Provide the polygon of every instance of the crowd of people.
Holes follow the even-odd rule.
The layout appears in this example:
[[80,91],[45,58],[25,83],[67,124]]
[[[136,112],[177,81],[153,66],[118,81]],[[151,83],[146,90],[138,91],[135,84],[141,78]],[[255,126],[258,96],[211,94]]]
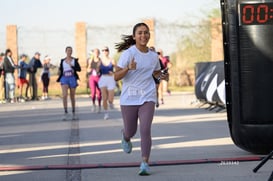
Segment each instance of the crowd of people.
[[[116,81],[114,79],[115,62],[114,59],[109,56],[110,52],[109,48],[106,46],[101,49],[101,51],[97,48],[96,48],[91,52],[91,56],[87,61],[88,67],[87,69],[89,77],[88,76],[89,81],[89,85],[93,107],[92,106],[92,111],[100,113],[101,111],[101,101],[103,106],[104,118],[105,120],[109,118],[109,113],[108,109],[113,109],[114,107],[114,102],[113,104],[114,98],[116,85]],[[100,56],[100,52],[102,52],[102,56]],[[96,98],[97,100],[97,105],[96,102]]]
[[[114,107],[113,100],[114,102],[115,89],[120,87],[119,86],[118,82],[114,80],[113,76],[116,68],[115,60],[109,56],[110,52],[109,48],[106,46],[101,49],[95,48],[90,52],[90,56],[87,60],[87,68],[88,80],[90,91],[90,95],[92,103],[92,112],[96,112],[99,113],[104,112],[104,118],[105,120],[109,118],[109,114],[108,109],[113,109]],[[170,96],[170,92],[168,88],[168,80],[162,80],[154,78],[156,84],[157,96],[156,107],[159,107],[160,104],[164,104],[164,99],[163,97],[164,93],[168,93]],[[154,52],[156,52],[158,56],[158,60],[160,64],[160,69],[166,71],[172,66],[168,56],[163,56],[163,52],[160,48],[157,52],[154,47],[150,47],[149,49]],[[102,111],[101,105],[104,109]]]
[[[48,89],[50,77],[50,69],[55,67],[50,63],[51,59],[47,54],[42,62],[40,59],[41,55],[39,52],[35,52],[32,58],[27,63],[28,56],[25,54],[20,55],[18,63],[13,59],[11,50],[7,49],[5,52],[0,54],[0,103],[7,103],[24,102],[30,100],[39,100],[38,91],[38,81],[37,71],[40,67],[42,73],[38,79],[42,81],[43,88],[42,92],[43,94],[41,98],[43,100],[48,99]],[[18,95],[16,95],[16,86],[18,89]]]
[[[12,50],[7,49],[5,53],[0,53],[0,104],[6,103],[23,102],[30,100],[45,100],[49,99],[48,90],[50,79],[50,70],[57,67],[51,64],[51,57],[47,54],[41,62],[41,55],[39,52],[35,52],[32,58],[28,61],[29,57],[25,54],[21,54],[17,63],[12,59]],[[100,49],[97,48],[93,49],[87,61],[88,85],[90,89],[90,95],[92,102],[92,112],[100,113],[103,106],[104,120],[109,118],[108,108],[113,110],[114,106],[113,102],[115,93],[115,87],[119,88],[119,84],[114,80],[113,75],[115,68],[115,60],[109,57],[110,52],[107,46]],[[167,80],[158,81],[154,78],[157,88],[157,100],[156,107],[164,103],[163,93],[165,92],[169,93]],[[162,70],[171,67],[171,65],[168,56],[163,56],[163,52],[161,49],[156,51],[154,47],[150,47],[150,50],[157,52],[159,60]],[[42,95],[38,97],[38,82],[42,82]],[[37,77],[37,69],[41,69],[41,74]],[[15,92],[18,87],[18,91],[17,98]],[[17,77],[15,77],[15,71],[17,71]]]
[[[105,120],[109,119],[109,109],[114,109],[114,100],[115,90],[118,81],[122,80],[122,88],[120,98],[121,115],[123,119],[123,128],[121,131],[121,144],[125,153],[131,153],[133,146],[130,140],[136,133],[139,121],[141,144],[141,153],[142,161],[140,167],[139,175],[150,175],[149,162],[152,142],[151,135],[151,129],[155,108],[164,103],[163,92],[168,90],[167,86],[169,78],[168,70],[171,66],[171,62],[167,56],[163,56],[163,50],[157,50],[153,47],[148,47],[147,44],[150,38],[150,34],[149,27],[144,23],[139,23],[134,26],[132,35],[124,35],[121,42],[116,44],[116,50],[122,53],[117,63],[110,56],[109,48],[106,46],[101,49],[96,48],[92,50],[90,56],[87,60],[87,73],[93,112],[99,113],[103,111]],[[38,100],[38,89],[36,75],[38,68],[42,69],[40,79],[43,83],[42,95],[42,99],[48,99],[48,88],[50,80],[50,69],[54,67],[51,65],[49,56],[45,56],[42,63],[40,59],[41,54],[37,51],[29,62],[26,61],[28,56],[24,54],[21,55],[17,65],[12,57],[12,51],[8,48],[5,53],[1,53],[0,60],[0,99],[2,103],[6,102],[15,103],[15,87],[18,86],[19,90],[19,101],[22,102],[27,99],[34,100]],[[64,112],[62,120],[77,120],[76,109],[76,88],[78,87],[79,73],[82,69],[78,59],[72,56],[73,50],[70,45],[65,48],[66,57],[61,59],[58,70],[58,77],[57,82],[59,82],[62,90],[62,100]],[[68,109],[68,98],[70,96],[72,113],[71,119]],[[14,76],[15,70],[18,70],[17,84]],[[25,97],[24,94],[24,84],[25,86]],[[28,95],[30,89],[31,95]]]

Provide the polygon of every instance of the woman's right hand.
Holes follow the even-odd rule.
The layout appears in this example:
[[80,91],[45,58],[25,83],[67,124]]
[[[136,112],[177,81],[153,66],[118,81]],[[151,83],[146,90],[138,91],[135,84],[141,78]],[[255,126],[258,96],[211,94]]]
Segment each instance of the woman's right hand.
[[136,64],[137,64],[134,59],[134,57],[129,63],[128,65],[128,69],[131,70],[136,70]]

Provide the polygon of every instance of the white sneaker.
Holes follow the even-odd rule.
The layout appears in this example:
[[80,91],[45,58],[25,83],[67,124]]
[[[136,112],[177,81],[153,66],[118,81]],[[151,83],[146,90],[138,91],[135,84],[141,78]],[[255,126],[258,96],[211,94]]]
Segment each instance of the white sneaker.
[[62,121],[66,121],[69,120],[69,115],[70,114],[66,113],[62,116]]
[[80,119],[76,116],[75,112],[72,117],[72,120],[77,120]]
[[104,115],[104,120],[105,120],[109,119],[109,115],[110,114],[106,113]]
[[24,103],[25,101],[26,100],[22,97],[20,97],[19,100],[19,102]]
[[96,105],[93,105],[92,108],[92,112],[95,113],[96,111]]
[[101,113],[101,107],[99,106],[97,110],[97,113]]

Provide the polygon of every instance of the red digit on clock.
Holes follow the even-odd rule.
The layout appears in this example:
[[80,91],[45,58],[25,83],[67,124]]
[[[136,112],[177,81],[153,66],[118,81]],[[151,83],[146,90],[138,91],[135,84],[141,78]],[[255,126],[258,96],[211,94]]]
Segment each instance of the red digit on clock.
[[254,20],[254,6],[250,5],[247,5],[243,7],[242,22],[245,24],[251,24]]
[[[260,23],[264,23],[268,21],[268,6],[266,5],[259,5],[257,8],[257,22]],[[260,14],[263,13],[265,14]]]

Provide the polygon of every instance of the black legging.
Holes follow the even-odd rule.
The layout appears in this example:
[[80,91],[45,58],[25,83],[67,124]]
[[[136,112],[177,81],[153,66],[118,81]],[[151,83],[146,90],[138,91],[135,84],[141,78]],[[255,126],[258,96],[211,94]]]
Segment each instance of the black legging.
[[38,88],[36,78],[36,73],[29,73],[29,82],[30,86],[32,89],[32,94],[31,96],[33,97],[31,97],[34,101],[34,99],[38,99]]
[[49,73],[44,73],[41,78],[42,78],[43,88],[43,93],[48,93],[48,88],[50,80],[48,74]]

